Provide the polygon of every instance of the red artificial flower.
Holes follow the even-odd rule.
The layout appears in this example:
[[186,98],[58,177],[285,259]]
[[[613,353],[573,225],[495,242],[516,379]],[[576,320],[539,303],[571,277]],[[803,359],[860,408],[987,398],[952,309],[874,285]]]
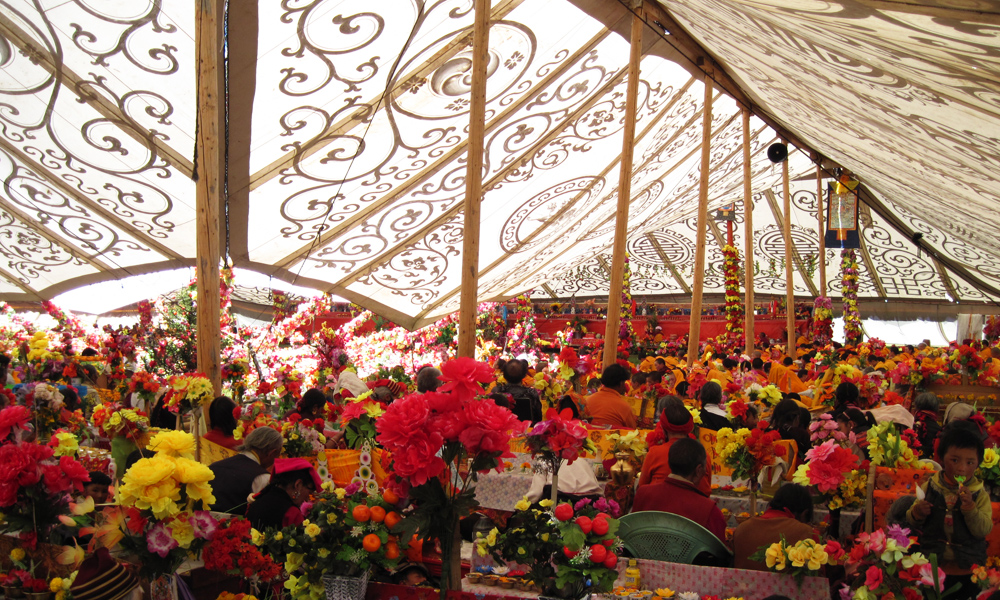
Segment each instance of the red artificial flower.
[[482,383],[487,383],[493,380],[493,370],[487,363],[479,362],[467,357],[461,357],[448,361],[442,365],[440,379],[446,383],[440,387],[440,392],[453,392],[459,401],[469,400],[483,393]]
[[561,351],[559,357],[559,362],[565,364],[572,369],[575,369],[579,363],[580,359],[575,350],[569,346],[564,346]]
[[14,431],[20,429],[24,429],[31,417],[30,411],[26,407],[19,405],[14,405],[0,410],[0,439],[5,439]]
[[514,431],[523,431],[523,426],[514,414],[510,410],[500,407],[490,400],[468,402],[465,406],[463,412],[467,422],[467,427],[461,432],[459,439],[465,446],[469,454],[502,452],[504,456],[513,456],[509,452],[509,443]]
[[61,456],[58,464],[43,466],[45,487],[50,494],[60,494],[74,489],[79,492],[83,491],[84,483],[90,480],[88,471],[76,460],[69,456]]

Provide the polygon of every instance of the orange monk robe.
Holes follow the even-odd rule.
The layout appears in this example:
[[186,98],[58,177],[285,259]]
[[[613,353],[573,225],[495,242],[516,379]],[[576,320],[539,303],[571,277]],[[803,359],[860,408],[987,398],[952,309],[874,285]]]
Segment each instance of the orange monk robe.
[[725,387],[725,383],[731,383],[733,382],[731,373],[727,371],[722,371],[712,368],[708,373],[706,378],[710,381],[715,381],[720,382],[723,387]]
[[791,369],[773,362],[768,377],[768,381],[776,386],[781,391],[785,393],[798,393],[807,390],[808,386],[803,383]]

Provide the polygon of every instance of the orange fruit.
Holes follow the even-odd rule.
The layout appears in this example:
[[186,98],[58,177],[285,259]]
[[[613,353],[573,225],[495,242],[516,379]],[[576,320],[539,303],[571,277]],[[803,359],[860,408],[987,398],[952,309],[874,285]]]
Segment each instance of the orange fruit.
[[400,522],[401,518],[395,511],[393,511],[386,514],[384,518],[384,522],[386,526],[391,530]]
[[370,508],[370,516],[372,521],[377,522],[383,522],[386,516],[386,510],[380,506],[374,506]]
[[[379,537],[375,534],[367,534],[363,539],[363,549],[368,552],[376,552],[381,546],[381,541]],[[398,547],[397,552],[398,554]]]
[[382,495],[385,502],[391,505],[394,505],[398,503],[400,499],[396,493],[389,489],[385,489]]
[[371,516],[371,512],[369,508],[365,505],[359,504],[353,508],[352,513],[353,519],[361,523],[368,522]]
[[398,545],[394,542],[389,542],[386,547],[385,555],[387,559],[392,560],[398,558],[400,554]]

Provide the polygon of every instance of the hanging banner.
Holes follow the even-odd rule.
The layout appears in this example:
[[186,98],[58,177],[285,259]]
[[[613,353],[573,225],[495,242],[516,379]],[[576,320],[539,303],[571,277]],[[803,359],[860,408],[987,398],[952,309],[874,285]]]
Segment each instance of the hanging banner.
[[856,179],[845,181],[836,181],[828,184],[827,213],[827,229],[825,233],[826,248],[860,248],[860,239],[858,227],[859,203],[859,196],[856,188],[858,183]]

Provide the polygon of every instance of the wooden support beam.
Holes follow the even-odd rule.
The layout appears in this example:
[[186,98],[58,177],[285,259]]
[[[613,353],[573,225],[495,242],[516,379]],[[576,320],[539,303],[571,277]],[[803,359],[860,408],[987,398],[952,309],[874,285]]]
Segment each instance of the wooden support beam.
[[650,232],[645,236],[655,250],[661,260],[685,294],[691,294],[691,289],[684,279],[676,269],[657,239]]
[[196,144],[196,207],[197,255],[196,265],[197,281],[197,367],[213,384],[216,394],[221,393],[220,276],[220,236],[219,213],[223,190],[225,140],[222,136],[224,128],[224,89],[222,64],[223,60],[222,29],[225,17],[223,0],[198,0],[196,16],[196,35],[198,102]]
[[486,90],[487,76],[486,71],[489,48],[490,0],[474,0],[475,18],[474,22],[471,94],[469,139],[464,206],[463,245],[459,322],[458,357],[475,358],[476,340],[476,316],[479,276],[479,253],[480,211],[483,193],[482,180],[485,127]]
[[[793,240],[791,246],[791,255],[795,268],[798,270],[811,294],[815,296],[819,295],[816,287],[812,280],[809,276],[804,263],[795,245]],[[781,210],[778,205],[778,201],[772,190],[769,189],[764,191],[764,195],[768,202],[770,208],[777,224],[780,228],[784,229],[786,220],[783,215]]]
[[692,294],[687,360],[686,364],[690,368],[699,362],[699,343],[701,314],[705,267],[707,214],[710,163],[711,155],[711,135],[713,88],[711,77],[706,73],[704,80],[704,104],[703,109],[700,180],[697,222],[695,235],[696,241],[696,251],[694,269],[694,288]]
[[[532,242],[552,225],[553,220],[546,220],[523,240],[519,240],[514,248],[502,255],[480,271],[481,278],[501,265],[508,259],[510,254],[516,253],[520,248]],[[618,163],[617,159],[608,164],[584,189],[576,193],[572,199],[562,208],[563,211],[572,210],[582,200],[588,197],[595,186],[606,181],[606,177]],[[636,137],[636,144],[650,133],[668,112],[673,105],[694,81],[693,79],[688,81],[679,93],[649,121],[647,125]],[[443,296],[418,315],[418,320],[431,312],[452,298],[461,288],[456,288]],[[586,113],[597,101],[602,95],[598,94],[575,111],[569,120],[575,121],[578,117]],[[651,155],[643,165],[647,165],[654,158]],[[513,286],[515,287],[528,277],[523,277]],[[507,294],[501,298],[509,298],[511,294]],[[532,270],[528,276],[536,272]],[[634,171],[640,172],[641,168]]]
[[745,253],[744,281],[745,289],[745,315],[744,320],[745,352],[748,356],[752,356],[754,345],[754,280],[753,259],[754,253],[752,180],[751,176],[750,125],[750,111],[746,108],[741,109],[743,141],[742,139],[744,191],[744,213],[745,227],[744,231]]
[[554,291],[547,283],[543,283],[541,286],[544,291],[549,294],[550,297],[554,300],[558,300],[558,295]]
[[[95,82],[84,80],[62,61],[53,56],[42,46],[38,45],[31,35],[24,31],[1,11],[0,13],[0,36],[10,41],[24,54],[56,78],[67,91],[113,123],[134,123],[133,119],[125,114],[99,90],[86,91],[95,86]],[[139,128],[122,126],[117,129],[147,148],[187,177],[192,177],[193,166],[191,162],[159,137],[151,135],[142,135]]]
[[610,266],[607,261],[602,254],[597,254],[596,257],[598,264],[605,273],[609,280],[610,281],[612,270]]
[[828,297],[826,265],[825,218],[825,210],[824,205],[825,197],[823,181],[823,170],[821,165],[817,164],[816,170],[817,188],[817,206],[819,257],[818,266],[820,277],[820,296]]
[[0,136],[0,149],[9,154],[12,159],[31,171],[72,201],[91,211],[121,230],[127,232],[136,240],[165,257],[180,260],[181,256],[148,234],[142,231],[115,214],[110,210],[80,192],[48,168],[7,141],[4,137]]
[[[634,145],[642,47],[643,21],[639,16],[633,15],[630,34],[630,57],[628,71],[622,153],[620,163],[620,172],[610,282],[606,327],[603,351],[603,364],[605,368],[616,363],[617,357],[618,337],[621,317],[623,284],[628,224],[628,215],[631,193]],[[641,6],[641,0],[636,6]]]
[[[797,252],[794,248],[791,232],[791,200],[789,170],[789,161],[787,157],[782,163],[783,205],[783,211],[784,219],[783,228],[785,252],[786,316],[786,332],[788,337],[786,347],[786,356],[796,358],[795,350],[797,337],[795,329],[795,313],[793,275],[793,261],[793,257],[797,257]],[[804,276],[807,281],[810,279]]]

